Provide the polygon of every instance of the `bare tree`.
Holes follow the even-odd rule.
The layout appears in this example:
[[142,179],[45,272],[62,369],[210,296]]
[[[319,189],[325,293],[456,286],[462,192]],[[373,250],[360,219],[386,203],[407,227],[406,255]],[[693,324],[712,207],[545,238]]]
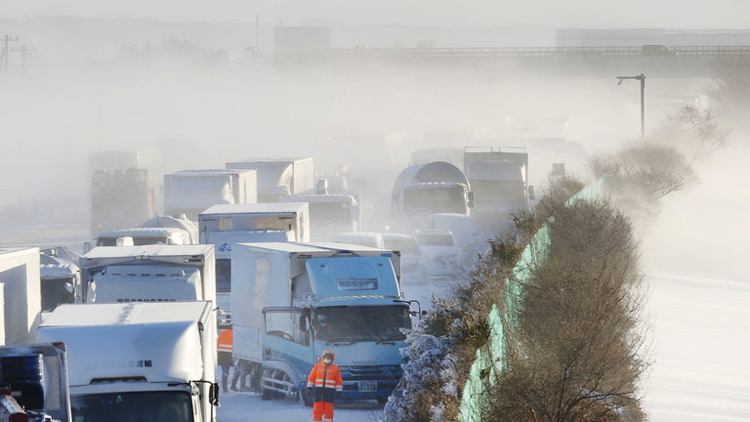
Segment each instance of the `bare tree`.
[[579,201],[568,207],[562,206],[554,210],[554,219],[550,226],[551,243],[547,258],[541,266],[532,269],[533,278],[525,287],[520,330],[513,342],[515,350],[507,372],[498,375],[500,381],[495,388],[496,404],[486,419],[498,421],[640,421],[644,418],[636,386],[647,365],[640,357],[645,345],[639,326],[639,317],[643,302],[636,292],[640,279],[637,263],[637,245],[633,239],[628,219],[608,203],[601,201]]

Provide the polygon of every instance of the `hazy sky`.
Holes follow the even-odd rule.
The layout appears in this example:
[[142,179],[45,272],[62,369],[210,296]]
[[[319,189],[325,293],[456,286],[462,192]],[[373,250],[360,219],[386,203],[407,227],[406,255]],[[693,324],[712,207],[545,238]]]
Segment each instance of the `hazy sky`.
[[531,0],[515,2],[492,0],[418,0],[178,0],[133,0],[120,2],[96,0],[4,0],[0,16],[8,18],[20,18],[38,15],[70,15],[105,18],[122,17],[147,17],[170,21],[219,21],[252,22],[257,14],[267,21],[281,19],[292,25],[316,19],[336,23],[365,24],[401,24],[420,25],[475,26],[518,24],[536,24],[555,28],[578,27],[744,28],[750,27],[750,3],[746,0],[634,0],[623,2],[596,0]]

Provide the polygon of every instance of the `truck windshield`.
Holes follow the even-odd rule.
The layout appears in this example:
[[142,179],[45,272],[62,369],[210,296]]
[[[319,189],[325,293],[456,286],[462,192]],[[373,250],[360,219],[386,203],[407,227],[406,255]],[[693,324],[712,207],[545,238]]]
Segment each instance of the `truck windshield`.
[[393,305],[391,306],[333,307],[319,308],[315,310],[313,318],[316,337],[329,342],[388,341],[405,340],[405,335],[401,329],[411,329],[411,320],[408,307],[401,305]]
[[409,189],[404,192],[404,211],[406,214],[417,213],[454,213],[465,214],[467,210],[466,198],[464,194],[464,187],[460,185],[456,186],[444,187],[436,187],[416,189]]
[[71,409],[74,422],[140,422],[144,421],[159,422],[189,422],[193,420],[192,413],[191,396],[185,392],[158,392],[149,391],[145,392],[113,393],[94,394],[71,397]]
[[41,284],[42,311],[53,311],[58,305],[68,303],[73,303],[74,299],[73,293],[69,292],[65,284],[72,286],[73,280],[70,278],[55,278],[53,279],[42,279]]

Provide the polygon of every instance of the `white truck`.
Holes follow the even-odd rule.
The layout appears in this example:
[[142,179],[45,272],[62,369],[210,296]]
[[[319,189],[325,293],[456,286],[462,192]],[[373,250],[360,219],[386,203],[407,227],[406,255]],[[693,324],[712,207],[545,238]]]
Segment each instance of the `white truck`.
[[314,162],[312,157],[295,158],[291,157],[281,157],[279,158],[258,158],[235,162],[229,162],[224,165],[228,169],[251,169],[257,172],[258,202],[278,202],[282,197],[294,194],[315,193],[316,183],[314,169]]
[[217,303],[226,324],[231,317],[231,305],[230,301],[231,289],[231,251],[233,243],[246,242],[284,242],[288,241],[305,242],[310,241],[310,217],[308,204],[301,202],[284,203],[224,204],[212,206],[199,214],[200,244],[214,244],[216,255],[216,285]]
[[4,346],[0,347],[0,398],[0,420],[11,422],[21,421],[28,422],[73,422],[70,404],[67,361],[65,345],[57,342],[57,344],[35,344]]
[[496,235],[512,223],[511,213],[529,210],[529,202],[533,199],[533,187],[528,185],[528,154],[525,147],[464,147],[464,171],[476,195],[475,207],[472,211],[472,216],[475,220],[480,231],[489,232]]
[[391,227],[395,232],[409,233],[415,230],[429,228],[431,224],[431,215],[438,213],[453,213],[470,215],[470,210],[474,205],[474,196],[469,181],[464,173],[457,167],[450,163],[442,161],[435,161],[426,163],[412,165],[404,169],[397,177],[392,190]]
[[34,331],[40,320],[42,303],[40,281],[40,249],[36,247],[0,247],[0,303],[4,309],[0,314],[0,345],[23,343],[29,343],[34,337]]
[[213,303],[206,301],[189,302],[147,303],[102,303],[61,305],[52,312],[38,328],[37,343],[64,343],[67,349],[70,397],[73,421],[123,421],[215,422],[218,402],[218,387],[215,381],[217,328],[210,321],[213,314]]
[[91,183],[91,235],[96,236],[102,231],[130,227],[135,227],[158,211],[162,207],[163,197],[163,173],[161,153],[157,150],[111,150],[94,152],[89,155],[88,166],[88,176]]
[[[307,244],[288,242],[284,243],[239,243],[233,245],[232,262],[233,355],[252,373],[250,385],[260,392],[262,399],[297,397],[306,405],[313,404],[305,389],[308,373],[324,349],[334,349],[344,382],[342,399],[376,399],[381,403],[385,402],[401,378],[403,361],[398,349],[405,347],[406,333],[411,327],[410,301],[404,300],[399,281],[400,256],[392,251],[355,245],[329,242]],[[331,324],[324,328],[317,323],[324,320]]]
[[357,196],[349,194],[339,194],[328,193],[324,194],[297,194],[284,197],[280,201],[287,202],[305,202],[309,204],[310,214],[310,240],[315,241],[332,241],[337,234],[344,232],[358,232],[361,228],[361,219],[360,204]]
[[240,204],[257,202],[257,173],[253,170],[209,169],[205,170],[184,170],[164,175],[164,184],[165,194],[163,215],[174,215],[185,214],[189,220],[197,221],[200,212],[216,204]]
[[215,257],[213,245],[145,245],[143,246],[105,246],[93,248],[80,259],[81,280],[80,301],[87,303],[129,303],[191,301],[202,300],[216,302]]

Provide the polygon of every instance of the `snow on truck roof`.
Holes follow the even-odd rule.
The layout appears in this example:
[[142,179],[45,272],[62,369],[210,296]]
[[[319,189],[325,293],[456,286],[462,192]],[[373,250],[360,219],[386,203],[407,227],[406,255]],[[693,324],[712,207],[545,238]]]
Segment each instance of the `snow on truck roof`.
[[175,172],[165,175],[165,177],[180,176],[195,176],[216,175],[220,176],[241,173],[249,172],[254,170],[248,169],[196,169],[194,170],[183,170]]
[[94,303],[62,304],[46,317],[41,325],[45,327],[78,326],[88,326],[137,325],[149,323],[157,323],[194,322],[200,321],[209,301],[193,301],[189,302],[162,302],[156,303],[146,302],[124,303]]
[[36,249],[37,253],[38,253],[39,248],[37,247],[0,247],[0,255],[6,254],[10,254],[15,253],[21,251],[28,253],[29,250]]
[[214,249],[214,245],[169,245],[158,244],[154,245],[130,246],[100,246],[94,248],[83,256],[82,259],[116,258],[130,256],[163,256],[202,255],[210,253]]
[[152,237],[167,236],[174,233],[181,233],[185,230],[173,227],[141,227],[137,228],[117,229],[104,232],[99,234],[98,238],[111,237],[134,236],[143,237]]
[[392,253],[392,251],[380,248],[375,248],[361,245],[335,242],[320,242],[310,243],[288,242],[265,242],[261,243],[240,243],[244,246],[290,253],[309,253],[334,250],[337,251],[379,251],[385,253]]
[[201,212],[200,215],[225,214],[248,213],[273,213],[298,212],[307,206],[307,202],[285,202],[281,203],[256,203],[234,204],[216,204]]

